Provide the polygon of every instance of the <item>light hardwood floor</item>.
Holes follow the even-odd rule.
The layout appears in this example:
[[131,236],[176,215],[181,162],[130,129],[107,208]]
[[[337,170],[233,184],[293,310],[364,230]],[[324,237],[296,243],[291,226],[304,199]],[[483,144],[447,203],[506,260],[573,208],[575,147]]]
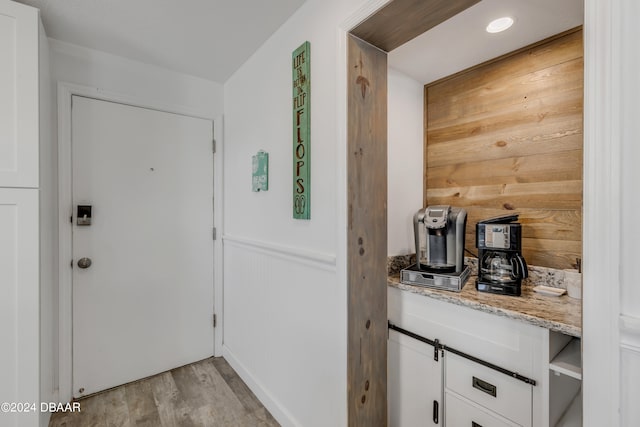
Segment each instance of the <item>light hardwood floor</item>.
[[231,427],[270,427],[279,425],[230,366],[223,358],[212,358],[202,361],[100,393],[81,400],[81,413],[54,413],[48,427]]

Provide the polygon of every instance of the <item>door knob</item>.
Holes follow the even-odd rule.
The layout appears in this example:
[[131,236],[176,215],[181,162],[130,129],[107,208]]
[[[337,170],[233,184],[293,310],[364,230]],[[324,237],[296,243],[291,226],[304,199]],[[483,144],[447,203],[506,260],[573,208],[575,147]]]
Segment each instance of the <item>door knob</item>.
[[79,259],[77,264],[79,268],[84,269],[91,267],[92,261],[90,258],[84,257],[80,259]]

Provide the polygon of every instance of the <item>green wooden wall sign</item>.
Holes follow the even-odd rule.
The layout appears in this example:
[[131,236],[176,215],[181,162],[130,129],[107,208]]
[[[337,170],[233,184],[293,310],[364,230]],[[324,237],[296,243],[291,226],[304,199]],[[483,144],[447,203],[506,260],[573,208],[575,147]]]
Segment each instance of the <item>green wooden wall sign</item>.
[[293,86],[293,217],[297,219],[310,219],[310,176],[310,89],[310,44],[308,40],[292,52]]

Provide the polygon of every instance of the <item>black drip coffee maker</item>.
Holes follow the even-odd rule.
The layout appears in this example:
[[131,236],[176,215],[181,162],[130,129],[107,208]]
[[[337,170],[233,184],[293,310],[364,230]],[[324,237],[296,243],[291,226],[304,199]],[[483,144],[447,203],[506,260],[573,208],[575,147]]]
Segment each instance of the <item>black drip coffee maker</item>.
[[528,277],[527,265],[521,254],[521,224],[517,223],[518,215],[510,215],[481,221],[476,224],[476,246],[478,250],[478,277],[475,288],[479,291],[505,295],[520,296],[522,279]]

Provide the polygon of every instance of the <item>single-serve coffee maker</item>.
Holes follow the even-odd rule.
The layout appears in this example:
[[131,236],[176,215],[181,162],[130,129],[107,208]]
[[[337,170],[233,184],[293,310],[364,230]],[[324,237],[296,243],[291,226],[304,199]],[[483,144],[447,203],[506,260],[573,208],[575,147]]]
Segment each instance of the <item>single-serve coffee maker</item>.
[[478,276],[476,287],[478,291],[505,295],[520,296],[522,279],[528,277],[527,265],[521,254],[521,224],[516,222],[518,218],[518,214],[507,216],[499,217],[481,221],[476,224],[476,245],[478,249]]
[[464,264],[465,232],[467,215],[465,210],[447,205],[436,205],[427,207],[418,211],[414,216],[413,222],[416,252],[416,263],[407,269],[401,271],[401,282],[448,290],[460,291],[469,277],[469,267]]

